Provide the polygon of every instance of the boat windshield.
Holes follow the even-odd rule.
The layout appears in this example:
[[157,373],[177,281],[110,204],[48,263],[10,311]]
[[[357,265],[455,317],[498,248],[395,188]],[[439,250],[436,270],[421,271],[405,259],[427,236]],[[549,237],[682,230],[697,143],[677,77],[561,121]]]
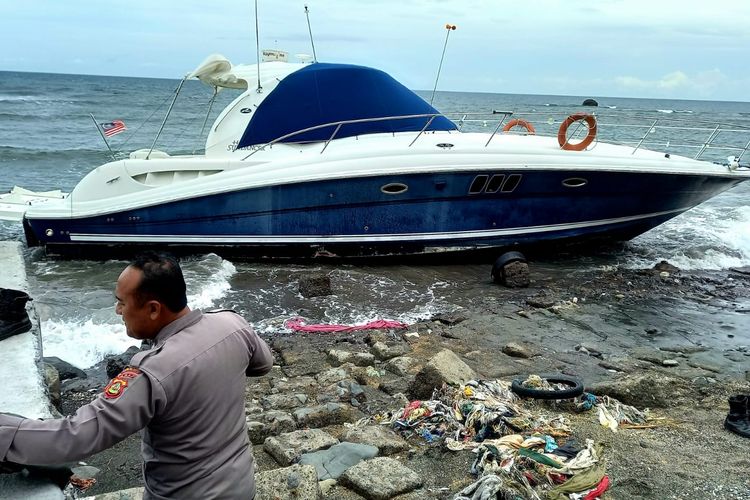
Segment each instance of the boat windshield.
[[[259,105],[238,144],[238,148],[267,143],[294,132],[324,124],[353,120],[439,113],[431,105],[384,72],[374,69],[360,66],[324,63],[315,63],[294,72],[283,79],[277,86]],[[346,124],[336,133],[336,138],[387,132],[418,132],[424,128],[431,117],[409,118]],[[329,126],[293,135],[279,141],[297,143],[329,140],[336,127]],[[441,131],[458,129],[455,124],[443,116],[437,116],[427,125],[426,131]]]

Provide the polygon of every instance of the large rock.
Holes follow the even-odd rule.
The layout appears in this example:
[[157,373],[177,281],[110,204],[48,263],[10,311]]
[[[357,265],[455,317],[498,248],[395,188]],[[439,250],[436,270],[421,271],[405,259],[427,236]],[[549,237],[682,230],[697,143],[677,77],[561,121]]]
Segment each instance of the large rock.
[[426,365],[417,374],[409,389],[409,396],[414,399],[423,399],[430,398],[434,389],[441,387],[443,384],[454,385],[460,385],[477,378],[476,373],[454,353],[448,349],[444,349],[430,359]]
[[504,286],[511,288],[522,288],[530,286],[530,274],[528,264],[522,261],[513,261],[504,265],[497,271],[498,275],[494,276],[494,280]]
[[502,352],[508,356],[527,359],[532,357],[534,355],[533,351],[526,346],[517,343],[511,342],[502,347]]
[[338,443],[338,440],[329,434],[319,429],[310,429],[306,430],[300,430],[267,438],[264,443],[264,450],[268,453],[281,465],[287,466],[298,461],[300,456],[307,453],[330,447]]
[[61,409],[61,384],[59,375],[56,369],[52,365],[45,362],[43,365],[43,374],[46,385],[48,389],[48,393],[50,401],[55,408],[59,410]]
[[657,273],[663,272],[667,272],[671,274],[674,274],[680,271],[679,268],[671,264],[667,260],[663,260],[653,266],[652,270]]
[[350,420],[351,416],[351,406],[340,403],[331,402],[324,404],[310,407],[300,408],[292,413],[299,427],[325,427],[331,425],[341,424]]
[[285,394],[282,393],[278,394],[270,394],[261,398],[260,403],[263,408],[267,410],[275,409],[282,410],[287,410],[297,408],[306,404],[308,399],[306,395],[302,393],[294,394]]
[[283,392],[293,392],[298,393],[311,391],[317,388],[317,383],[316,379],[310,376],[299,376],[301,377],[284,378],[274,378],[269,381],[274,391]]
[[354,353],[342,350],[333,349],[328,351],[328,361],[335,366],[339,366],[348,363],[350,363],[356,366],[369,366],[373,365],[375,361],[375,357],[373,354],[361,352],[354,352]]
[[280,435],[281,434],[295,431],[297,427],[296,422],[290,413],[282,411],[268,411],[266,412],[257,413],[247,417],[248,433],[250,439],[253,444],[262,444],[267,437]]
[[304,297],[309,298],[319,296],[326,296],[332,294],[331,281],[328,275],[320,273],[311,273],[300,276],[299,283],[299,293]]
[[411,491],[422,486],[423,481],[414,471],[404,466],[397,460],[386,457],[379,457],[359,463],[347,470],[340,478],[340,482],[354,490],[365,498],[373,500],[387,500],[397,495]]
[[599,396],[607,395],[622,402],[640,409],[649,408],[662,408],[676,406],[688,402],[693,402],[697,394],[696,389],[683,379],[674,377],[653,374],[626,376],[610,381],[605,381],[588,387],[587,391]]
[[448,313],[440,313],[432,317],[430,321],[436,321],[446,325],[455,325],[468,319],[470,317],[462,311],[458,310]]
[[319,403],[337,402],[349,402],[354,405],[364,402],[367,398],[361,385],[354,380],[346,379],[326,387],[317,398]]
[[337,479],[347,470],[363,460],[375,457],[378,453],[378,448],[373,446],[362,444],[343,442],[333,446],[328,449],[310,453],[303,454],[300,459],[299,463],[305,465],[313,465],[316,469],[319,481],[330,479]]
[[406,356],[400,356],[391,359],[385,363],[385,369],[397,375],[402,376],[409,374],[412,370],[415,364],[415,360],[413,358]]
[[283,373],[288,377],[296,377],[308,375],[313,376],[331,366],[327,364],[326,354],[322,352],[308,350],[300,360],[296,360],[291,362],[285,359],[285,365],[282,366]]
[[399,356],[403,356],[411,350],[410,346],[406,343],[388,344],[387,343],[378,341],[371,346],[371,352],[378,360],[384,361]]
[[49,364],[55,368],[58,372],[60,381],[75,378],[87,378],[87,375],[84,371],[65,361],[53,356],[54,357],[44,357],[43,362]]
[[316,375],[317,381],[320,385],[327,386],[351,377],[350,369],[353,365],[348,364],[339,367],[335,367],[324,371]]
[[255,498],[259,500],[318,500],[322,498],[315,467],[311,465],[293,465],[289,467],[260,472],[255,475],[256,491]]
[[134,346],[129,348],[126,352],[118,355],[113,355],[105,357],[107,378],[113,378],[122,372],[130,364],[132,357],[141,350],[137,347]]
[[410,445],[400,436],[391,430],[381,425],[370,425],[370,426],[350,428],[345,434],[343,439],[350,442],[367,444],[376,447],[379,451],[380,455],[389,455],[408,450]]

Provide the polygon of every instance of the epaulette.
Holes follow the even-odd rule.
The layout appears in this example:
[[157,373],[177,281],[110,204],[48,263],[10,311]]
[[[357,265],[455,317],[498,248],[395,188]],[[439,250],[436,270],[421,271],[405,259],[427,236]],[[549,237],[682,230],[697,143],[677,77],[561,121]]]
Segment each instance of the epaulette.
[[233,313],[237,315],[241,315],[238,312],[230,309],[215,309],[217,310],[203,311],[204,314],[208,314],[225,312],[229,312]]

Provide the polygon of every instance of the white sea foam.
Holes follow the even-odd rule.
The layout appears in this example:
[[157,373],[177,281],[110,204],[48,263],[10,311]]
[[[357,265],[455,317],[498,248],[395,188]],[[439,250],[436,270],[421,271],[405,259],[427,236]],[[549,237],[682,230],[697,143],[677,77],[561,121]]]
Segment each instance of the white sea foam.
[[635,248],[649,249],[646,256],[640,255],[630,260],[624,267],[635,268],[649,267],[661,260],[665,260],[682,269],[689,270],[703,269],[714,270],[736,267],[750,266],[750,206],[742,206],[729,209],[718,207],[706,207],[696,209],[635,240],[634,244]]
[[80,368],[87,368],[101,361],[106,355],[122,353],[132,346],[139,346],[140,342],[126,336],[124,324],[102,323],[95,323],[90,319],[81,322],[45,320],[41,325],[44,356],[55,356]]
[[[230,261],[222,260],[217,269],[208,278],[206,282],[199,284],[199,290],[197,293],[188,295],[188,303],[191,308],[196,309],[204,309],[213,307],[218,299],[222,298],[232,288],[229,281],[236,272],[236,268]],[[188,289],[191,289],[191,283],[188,283]]]

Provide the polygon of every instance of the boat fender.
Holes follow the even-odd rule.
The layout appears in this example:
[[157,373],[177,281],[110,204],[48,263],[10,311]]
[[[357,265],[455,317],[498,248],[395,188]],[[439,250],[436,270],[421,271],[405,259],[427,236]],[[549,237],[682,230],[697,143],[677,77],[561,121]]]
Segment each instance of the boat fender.
[[508,132],[512,129],[517,126],[525,128],[528,134],[535,135],[535,129],[531,123],[525,120],[521,119],[513,119],[508,122],[503,128],[503,132]]
[[[585,150],[595,139],[597,131],[597,125],[596,118],[592,115],[584,113],[574,113],[567,117],[560,126],[558,133],[558,143],[563,150],[578,151]],[[567,137],[567,133],[569,126],[578,121],[584,121],[588,128],[588,132],[585,138],[579,143],[574,144],[569,142]]]

